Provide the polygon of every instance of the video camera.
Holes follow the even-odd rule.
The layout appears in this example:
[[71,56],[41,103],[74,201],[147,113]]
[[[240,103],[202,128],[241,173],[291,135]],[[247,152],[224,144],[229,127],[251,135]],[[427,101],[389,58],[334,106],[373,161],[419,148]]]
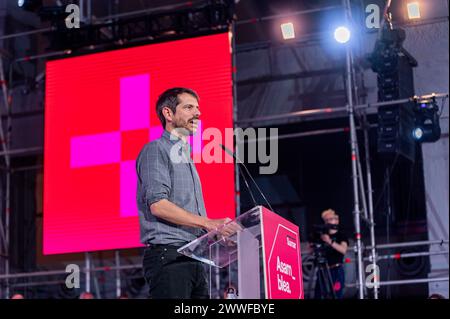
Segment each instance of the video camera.
[[315,233],[320,235],[329,233],[329,230],[337,230],[339,226],[336,224],[323,224],[319,225],[313,225],[313,228]]
[[337,230],[339,226],[334,224],[322,224],[318,225],[313,225],[313,230],[310,235],[310,242],[315,245],[320,245],[323,243],[321,239],[321,235],[325,234],[329,234],[330,229],[331,230]]

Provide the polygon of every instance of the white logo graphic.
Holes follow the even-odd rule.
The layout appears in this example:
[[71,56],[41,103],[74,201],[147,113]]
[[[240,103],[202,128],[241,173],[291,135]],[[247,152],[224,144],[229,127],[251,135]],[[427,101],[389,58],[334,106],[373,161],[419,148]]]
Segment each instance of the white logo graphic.
[[66,17],[65,21],[66,27],[70,29],[75,28],[80,28],[80,9],[78,5],[74,4],[70,4],[66,6],[65,12],[70,14]]
[[67,288],[71,289],[76,288],[80,288],[80,270],[78,265],[74,264],[69,264],[68,266],[67,264],[65,271],[70,274],[66,277],[65,283]]
[[365,24],[366,22],[366,27],[370,29],[376,28],[380,28],[380,9],[378,5],[374,4],[370,4],[366,7],[365,12],[370,14],[366,16]]
[[368,264],[365,270],[366,273],[370,273],[366,278],[366,287],[369,289],[377,288],[377,290],[380,286],[380,282],[379,284],[380,278],[380,271],[378,265]]

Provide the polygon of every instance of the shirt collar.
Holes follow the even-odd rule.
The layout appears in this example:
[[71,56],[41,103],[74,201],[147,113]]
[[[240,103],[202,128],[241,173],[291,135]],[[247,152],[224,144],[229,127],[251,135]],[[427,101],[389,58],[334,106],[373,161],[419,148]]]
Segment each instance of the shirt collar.
[[164,130],[162,136],[162,138],[164,138],[168,140],[171,144],[180,144],[180,146],[186,148],[190,152],[191,150],[190,145],[188,142],[184,142],[182,139],[166,130]]
[[184,144],[185,142],[180,138],[174,134],[171,134],[169,131],[165,130],[161,136],[167,139],[173,144],[179,143],[180,142]]

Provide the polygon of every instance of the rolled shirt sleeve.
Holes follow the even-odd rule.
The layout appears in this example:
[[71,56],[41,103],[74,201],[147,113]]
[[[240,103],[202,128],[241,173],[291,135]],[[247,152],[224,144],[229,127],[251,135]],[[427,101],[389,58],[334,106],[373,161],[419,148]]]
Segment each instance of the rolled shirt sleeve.
[[144,200],[149,207],[152,204],[163,199],[169,199],[172,186],[169,169],[169,165],[167,155],[162,152],[157,141],[155,141],[146,145],[141,152],[137,160],[136,166],[138,178],[142,191],[141,196],[145,196]]

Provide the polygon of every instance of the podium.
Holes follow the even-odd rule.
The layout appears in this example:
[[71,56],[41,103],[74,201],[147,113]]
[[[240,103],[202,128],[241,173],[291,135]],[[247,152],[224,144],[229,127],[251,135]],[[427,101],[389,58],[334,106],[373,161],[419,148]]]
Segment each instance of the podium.
[[[230,286],[237,291],[237,299],[304,299],[299,231],[297,226],[273,212],[262,206],[256,206],[225,225],[222,229],[212,231],[198,238],[178,249],[178,252],[206,264],[209,270],[210,299],[217,299],[226,298],[226,291]],[[232,231],[231,235],[225,236],[223,230],[226,229]]]

